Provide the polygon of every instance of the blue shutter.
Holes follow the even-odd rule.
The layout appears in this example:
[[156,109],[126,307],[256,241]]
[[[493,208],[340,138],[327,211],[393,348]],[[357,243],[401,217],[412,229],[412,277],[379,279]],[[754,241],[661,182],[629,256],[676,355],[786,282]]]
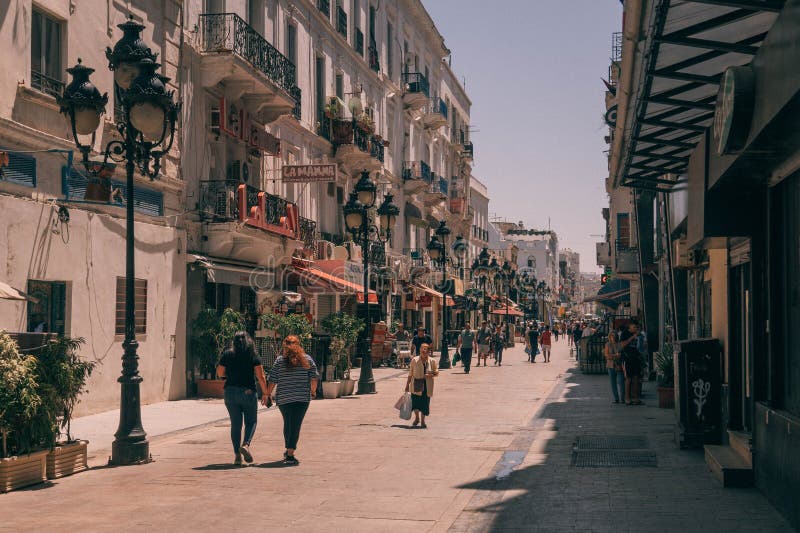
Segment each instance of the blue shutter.
[[14,183],[30,187],[36,187],[36,161],[35,157],[25,154],[11,152],[7,152],[9,162],[7,166],[0,167],[0,180],[5,180]]
[[[134,210],[140,213],[152,216],[163,216],[163,194],[159,191],[143,187],[134,186]],[[67,200],[78,201],[84,201],[86,188],[89,179],[82,171],[65,166],[63,170],[62,181],[62,191]],[[119,202],[114,202],[110,204],[122,207],[126,205],[127,188],[125,183],[117,180],[111,180],[112,191],[118,188],[123,199]]]

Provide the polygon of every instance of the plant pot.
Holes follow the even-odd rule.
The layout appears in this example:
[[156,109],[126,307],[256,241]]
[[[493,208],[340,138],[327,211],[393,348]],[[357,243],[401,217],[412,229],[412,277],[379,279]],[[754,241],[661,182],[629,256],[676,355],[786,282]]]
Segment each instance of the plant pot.
[[342,396],[348,396],[353,394],[355,389],[355,385],[356,381],[349,378],[341,382],[344,384]]
[[201,379],[197,381],[197,396],[209,398],[224,398],[224,388],[225,380],[213,380]]
[[88,469],[88,441],[82,440],[59,444],[47,454],[47,463],[46,474],[48,479],[54,479],[74,474],[82,471]]
[[0,494],[13,490],[31,485],[45,482],[47,478],[46,471],[48,450],[42,450],[29,454],[0,459]]
[[326,381],[322,383],[323,393],[323,397],[326,399],[334,399],[338,397],[339,393],[340,385],[340,381]]
[[111,181],[107,178],[91,178],[87,184],[84,199],[87,201],[93,201],[106,203],[110,202],[112,189],[111,186]]
[[340,381],[339,382],[339,388],[338,395],[339,397],[346,396],[346,383],[350,380],[344,379]]
[[674,409],[674,387],[665,387],[659,386],[657,388],[658,398],[658,402],[659,408]]

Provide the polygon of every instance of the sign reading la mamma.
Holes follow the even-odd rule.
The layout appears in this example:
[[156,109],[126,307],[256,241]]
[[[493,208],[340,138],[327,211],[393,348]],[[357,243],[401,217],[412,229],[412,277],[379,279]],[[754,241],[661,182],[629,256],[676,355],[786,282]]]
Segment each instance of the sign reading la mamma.
[[337,175],[337,166],[334,164],[310,164],[308,165],[284,165],[282,168],[282,179],[284,183],[303,182],[329,182],[336,181]]

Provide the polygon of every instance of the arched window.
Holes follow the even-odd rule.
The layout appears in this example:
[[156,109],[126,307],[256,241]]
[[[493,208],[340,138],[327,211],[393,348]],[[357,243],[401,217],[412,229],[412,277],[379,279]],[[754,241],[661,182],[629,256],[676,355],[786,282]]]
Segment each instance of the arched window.
[[527,259],[527,266],[530,268],[536,268],[536,260],[535,256],[531,255],[529,255]]

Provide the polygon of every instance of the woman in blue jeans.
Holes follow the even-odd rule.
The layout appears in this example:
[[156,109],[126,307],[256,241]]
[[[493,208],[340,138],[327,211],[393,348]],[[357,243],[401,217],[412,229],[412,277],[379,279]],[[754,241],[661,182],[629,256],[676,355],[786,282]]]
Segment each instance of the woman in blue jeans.
[[625,398],[625,375],[622,367],[621,354],[621,348],[619,344],[616,332],[613,331],[609,333],[607,342],[604,349],[604,355],[607,362],[607,368],[610,379],[610,383],[614,399],[613,404],[620,404],[620,398]]
[[[266,382],[262,366],[255,353],[253,341],[245,331],[239,331],[234,335],[233,348],[225,351],[217,367],[217,377],[225,379],[224,394],[225,405],[228,411],[231,423],[231,439],[235,455],[234,465],[242,465],[242,458],[248,463],[253,463],[253,458],[249,449],[257,424],[257,401],[256,381],[257,379],[263,392],[267,390]],[[244,438],[242,438],[242,424],[244,420]]]

